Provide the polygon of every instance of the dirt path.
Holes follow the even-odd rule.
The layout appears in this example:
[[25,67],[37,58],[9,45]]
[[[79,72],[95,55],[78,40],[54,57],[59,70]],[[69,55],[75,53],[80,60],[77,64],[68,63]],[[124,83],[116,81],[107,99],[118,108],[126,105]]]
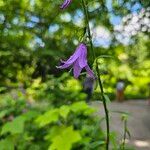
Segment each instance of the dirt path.
[[[113,103],[109,104],[109,108],[111,117],[110,123],[111,131],[115,131],[119,134],[117,135],[122,135],[123,131],[123,125],[121,121],[121,115],[117,113],[111,112],[114,111],[122,111],[130,113],[130,116],[128,122],[128,127],[130,131],[131,135],[131,139],[127,142],[131,145],[135,147],[135,150],[150,150],[150,107],[147,102],[148,101],[140,100],[129,100],[131,101],[122,102],[124,103],[112,102]],[[101,102],[93,102],[93,106],[99,109],[99,112],[101,116],[105,116],[104,115],[103,107]],[[121,139],[121,136],[119,136],[118,139]],[[105,126],[104,122],[103,124],[103,128]]]

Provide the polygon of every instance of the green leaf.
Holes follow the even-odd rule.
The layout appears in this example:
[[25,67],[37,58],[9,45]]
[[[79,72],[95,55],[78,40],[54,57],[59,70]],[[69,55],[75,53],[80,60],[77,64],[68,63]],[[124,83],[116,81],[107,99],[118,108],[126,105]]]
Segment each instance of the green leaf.
[[41,115],[35,120],[37,124],[41,127],[45,126],[51,123],[57,122],[59,118],[59,110],[58,109],[54,109],[52,110],[51,110],[42,115]]
[[91,107],[90,107],[84,111],[84,115],[88,116],[89,115],[94,114],[92,113],[96,112],[96,109]]
[[104,93],[104,97],[106,101],[106,103],[111,103],[111,101],[107,95],[105,94]]
[[113,56],[107,55],[101,55],[99,56],[95,59],[106,58],[113,58]]
[[117,136],[115,132],[111,132],[110,135],[110,139],[112,143],[113,147],[114,150],[116,150],[118,145],[117,144]]
[[26,113],[22,115],[26,121],[29,121],[38,116],[40,114],[36,111],[30,111],[26,112]]
[[128,112],[120,111],[116,110],[112,110],[114,111],[110,111],[114,113],[120,113],[118,114],[130,116],[131,114]]
[[126,114],[122,114],[121,117],[122,122],[123,121],[127,121],[128,119],[128,115]]
[[126,132],[128,135],[130,139],[131,137],[131,136],[130,132],[128,128],[126,128]]
[[1,140],[0,143],[0,150],[14,150],[14,144],[12,139],[8,138]]
[[61,131],[57,136],[53,137],[52,142],[52,143],[49,148],[49,150],[71,150],[73,144],[81,140],[81,137],[79,132],[72,129],[74,128],[71,126],[69,127],[67,127],[62,130]]
[[63,106],[60,107],[59,112],[60,116],[61,116],[65,119],[66,119],[70,111],[70,107],[68,106],[63,105]]
[[0,92],[2,92],[6,90],[8,88],[2,87],[0,87]]
[[71,110],[76,113],[77,112],[81,112],[86,110],[90,107],[83,101],[79,102],[77,102],[72,104],[71,106]]
[[11,122],[9,122],[3,125],[2,129],[1,134],[2,135],[9,132],[9,133],[14,134],[19,134],[23,132],[24,128],[24,121],[25,123],[24,117],[21,116],[16,118]]
[[49,135],[46,135],[44,139],[46,140],[50,140],[51,141],[53,137],[54,137],[60,134],[66,127],[64,126],[52,126],[54,127],[50,128],[50,130],[48,134]]
[[9,113],[9,110],[4,110],[0,112],[0,118],[2,118]]
[[104,141],[97,141],[92,143],[88,146],[93,149],[94,148],[96,148],[101,145],[105,145],[107,143]]

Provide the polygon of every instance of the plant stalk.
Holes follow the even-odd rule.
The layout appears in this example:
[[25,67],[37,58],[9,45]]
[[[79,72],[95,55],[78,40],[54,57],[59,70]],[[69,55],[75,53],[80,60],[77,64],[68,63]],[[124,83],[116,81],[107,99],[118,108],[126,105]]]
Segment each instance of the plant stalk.
[[127,124],[127,120],[125,120],[124,123],[124,133],[122,146],[122,150],[126,150],[125,149],[126,136]]
[[106,121],[107,134],[106,141],[106,150],[109,150],[110,137],[109,126],[109,112],[107,106],[106,99],[105,99],[103,87],[101,79],[100,72],[98,67],[98,63],[96,58],[93,46],[91,32],[89,24],[89,14],[86,0],[82,0],[82,3],[85,17],[85,21],[86,23],[88,36],[89,40],[92,53],[93,57],[93,63],[95,59],[96,61],[96,69],[98,81],[100,89],[102,96],[103,104],[105,113]]

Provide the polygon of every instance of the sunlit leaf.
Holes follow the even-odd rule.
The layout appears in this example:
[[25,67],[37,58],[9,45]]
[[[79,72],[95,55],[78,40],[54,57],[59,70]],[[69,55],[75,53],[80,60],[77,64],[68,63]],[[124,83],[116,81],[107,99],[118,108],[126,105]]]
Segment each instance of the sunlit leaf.
[[42,127],[54,122],[57,122],[59,118],[59,110],[57,109],[53,109],[55,110],[51,110],[42,115],[41,115],[36,119],[36,123],[41,127]]
[[84,111],[90,107],[83,101],[80,102],[77,102],[72,104],[71,106],[71,110],[74,112],[80,112]]
[[61,116],[65,119],[66,119],[70,111],[70,107],[68,106],[63,105],[63,106],[60,107],[59,112],[60,116]]
[[49,150],[71,150],[72,146],[72,144],[73,144],[81,140],[81,137],[78,131],[73,130],[73,129],[72,125],[71,127],[67,127],[60,132],[57,136],[53,137],[52,142],[52,143],[49,148]]
[[23,132],[24,130],[24,125],[25,121],[24,117],[21,116],[14,119],[14,120],[3,125],[2,129],[1,134],[2,135],[9,132],[9,133],[14,134],[19,134]]

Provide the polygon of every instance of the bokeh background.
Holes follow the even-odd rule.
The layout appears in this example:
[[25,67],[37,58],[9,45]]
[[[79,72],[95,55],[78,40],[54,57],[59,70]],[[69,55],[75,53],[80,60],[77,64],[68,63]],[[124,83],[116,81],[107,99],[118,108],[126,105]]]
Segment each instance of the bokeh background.
[[[75,80],[69,70],[59,70],[55,67],[60,64],[60,59],[66,59],[71,55],[82,38],[84,31],[84,15],[80,0],[73,0],[72,4],[65,10],[60,10],[59,7],[63,0],[0,0],[0,119],[0,150],[8,150],[15,149],[24,150],[28,149],[35,150],[57,149],[57,145],[59,145],[58,150],[81,149],[98,149],[99,145],[104,145],[104,136],[105,134],[99,126],[99,122],[102,118],[100,120],[90,116],[93,111],[85,102],[86,95],[83,91],[82,85],[85,77],[84,73],[80,76],[79,80]],[[90,26],[92,33],[94,48],[97,57],[101,55],[109,55],[109,58],[102,58],[99,60],[100,64],[100,69],[105,92],[111,101],[115,100],[116,88],[117,81],[120,79],[124,81],[125,85],[124,95],[126,100],[150,99],[150,42],[149,38],[150,34],[150,2],[142,0],[92,0],[88,2],[90,18]],[[101,101],[99,94],[99,89],[95,84],[95,89],[91,101]],[[67,145],[64,136],[69,133],[71,141],[67,148],[62,147]],[[90,50],[88,53],[88,59],[91,63],[92,56]],[[62,139],[58,138],[58,131],[62,134]],[[95,127],[96,122],[98,124],[96,129]],[[94,143],[93,145],[88,143]]]

